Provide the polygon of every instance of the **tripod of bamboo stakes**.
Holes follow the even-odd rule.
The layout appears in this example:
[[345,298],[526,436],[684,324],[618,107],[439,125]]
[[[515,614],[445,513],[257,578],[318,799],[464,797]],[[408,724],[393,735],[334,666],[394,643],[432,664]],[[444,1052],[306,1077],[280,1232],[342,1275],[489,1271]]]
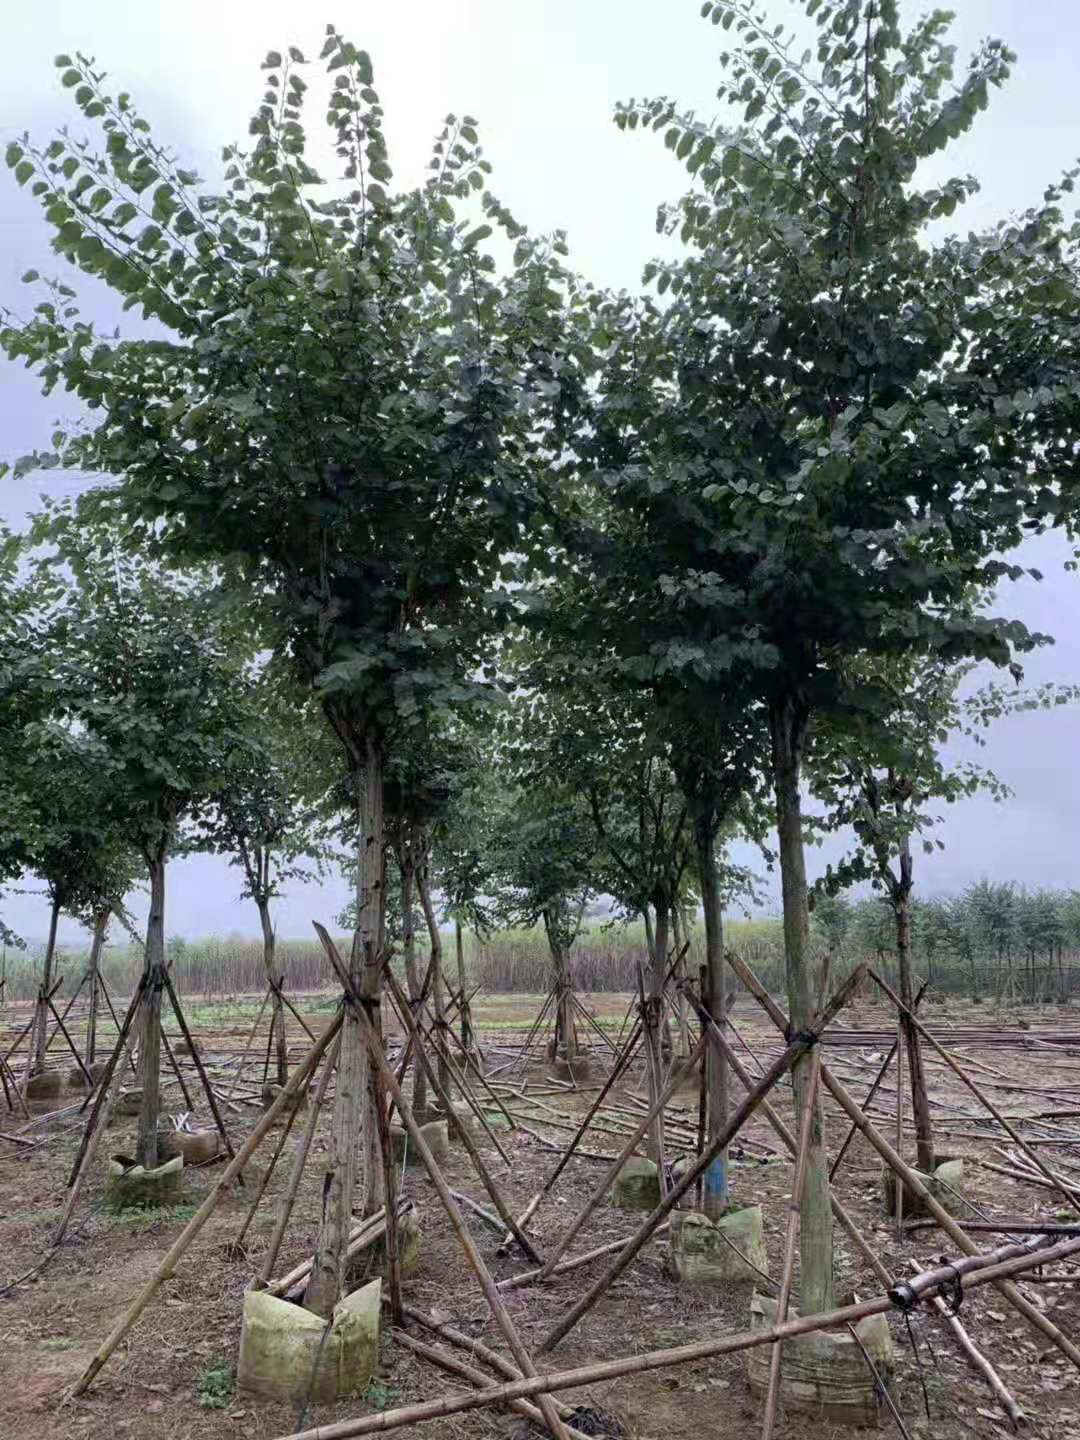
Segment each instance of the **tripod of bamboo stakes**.
[[[675,957],[664,980],[663,1003],[674,1011],[680,1000],[698,1023],[689,1055],[671,1056],[666,1069],[647,1068],[648,1098],[621,1124],[620,1145],[577,1213],[544,1251],[526,1227],[590,1132],[611,1135],[601,1121],[609,1094],[640,1060],[657,1007],[641,1006],[629,1034],[616,1047],[611,1069],[566,1146],[561,1144],[550,1172],[521,1214],[515,1216],[473,1137],[479,1126],[508,1165],[511,1156],[489,1122],[495,1109],[516,1123],[515,1087],[468,1066],[468,1050],[448,1022],[431,1020],[422,997],[408,1000],[384,959],[385,994],[404,1031],[401,1055],[391,1067],[380,1031],[327,932],[317,924],[316,932],[343,990],[337,1013],[270,1105],[133,1304],[112,1329],[75,1387],[76,1395],[86,1390],[193,1243],[235,1178],[280,1118],[287,1121],[237,1239],[243,1241],[298,1113],[300,1097],[314,1090],[272,1237],[253,1284],[278,1295],[294,1295],[310,1270],[310,1260],[272,1279],[334,1068],[344,1015],[355,1016],[378,1083],[377,1117],[384,1159],[389,1160],[389,1120],[394,1111],[431,1180],[511,1359],[406,1302],[401,1281],[399,1231],[412,1206],[392,1193],[378,1212],[356,1224],[350,1236],[350,1255],[381,1238],[387,1251],[389,1312],[396,1342],[474,1387],[471,1391],[299,1432],[287,1440],[343,1440],[493,1405],[505,1405],[544,1425],[553,1436],[577,1438],[572,1412],[553,1398],[562,1390],[767,1345],[772,1347],[762,1436],[770,1436],[777,1406],[782,1341],[817,1331],[851,1327],[866,1316],[937,1305],[961,1275],[967,1289],[988,1283],[1047,1342],[1080,1369],[1080,1349],[1014,1286],[1014,1279],[1037,1267],[1080,1255],[1078,1227],[1035,1226],[995,1249],[981,1254],[963,1224],[952,1217],[865,1113],[894,1056],[890,1054],[863,1102],[854,1099],[823,1058],[829,1028],[868,975],[886,999],[1071,1205],[1080,1207],[1080,1194],[1049,1169],[957,1060],[874,971],[862,965],[826,1000],[810,1026],[792,1035],[785,1015],[738,956],[728,955],[728,964],[779,1033],[781,1049],[770,1059],[756,1057],[728,1015],[715,1022],[690,984],[677,976],[682,956]],[[756,1114],[764,1117],[793,1161],[795,1201],[788,1222],[776,1325],[692,1344],[537,1374],[535,1356],[527,1350],[502,1299],[506,1291],[603,1265],[593,1283],[561,1313],[534,1354],[549,1355],[591,1310],[699,1184],[708,1168]],[[778,1113],[773,1093],[807,1051],[812,1055],[812,1092],[829,1095],[851,1124],[831,1169],[835,1176],[854,1136],[861,1135],[961,1252],[952,1264],[901,1278],[890,1274],[833,1191],[832,1213],[879,1284],[874,1297],[824,1314],[788,1318],[798,1226],[797,1205],[811,1128],[804,1115],[796,1133]],[[720,1127],[698,1125],[695,1150],[678,1176],[661,1174],[661,1201],[629,1235],[568,1256],[568,1250],[604,1200],[620,1167],[664,1116],[678,1087],[700,1072],[708,1046],[721,1052],[744,1094]],[[502,1247],[518,1248],[530,1268],[495,1283],[401,1087],[410,1065],[422,1071],[495,1209],[493,1214],[464,1196],[468,1206],[505,1230]],[[949,1325],[1009,1418],[1016,1421],[1019,1407],[953,1315]],[[95,1103],[100,1112],[141,1000],[141,986],[129,1007]],[[903,1421],[887,1391],[884,1398],[903,1434]],[[444,1345],[467,1348],[471,1365]],[[422,1341],[405,1326],[418,1327],[430,1337]],[[459,1015],[467,997],[455,997]]]

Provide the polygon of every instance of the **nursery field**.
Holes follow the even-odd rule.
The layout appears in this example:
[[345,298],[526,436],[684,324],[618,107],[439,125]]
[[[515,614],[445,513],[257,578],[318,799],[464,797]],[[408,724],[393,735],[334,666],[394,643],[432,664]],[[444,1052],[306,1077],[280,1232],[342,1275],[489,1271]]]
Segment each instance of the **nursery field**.
[[[243,1296],[270,1242],[297,1140],[292,1133],[240,1246],[236,1242],[279,1131],[259,1151],[87,1395],[72,1399],[70,1389],[110,1327],[155,1270],[220,1173],[221,1162],[187,1172],[183,1201],[168,1210],[109,1213],[103,1207],[103,1163],[91,1178],[63,1246],[49,1249],[81,1131],[77,1093],[48,1108],[32,1104],[31,1122],[8,1114],[0,1156],[0,1284],[0,1431],[10,1437],[273,1437],[418,1402],[459,1385],[383,1328],[378,1372],[362,1397],[304,1408],[254,1399],[234,1387]],[[556,1080],[539,1052],[517,1062],[541,997],[478,997],[473,1014],[490,1076],[517,1128],[496,1131],[510,1164],[489,1146],[484,1152],[512,1211],[518,1215],[548,1176],[576,1120],[593,1100],[611,1057],[594,1031],[594,1078],[576,1090]],[[690,1343],[746,1328],[750,1289],[676,1283],[668,1273],[669,1243],[663,1235],[644,1250],[540,1368],[559,1368]],[[1027,1030],[982,1008],[938,1005],[928,1020],[1008,1115],[1080,1111],[1080,1026],[1068,1010],[1028,1011]],[[757,1434],[761,1400],[749,1391],[745,1355],[733,1354],[563,1392],[560,1400],[606,1418],[602,1433],[642,1439]],[[896,1370],[893,1398],[910,1435],[952,1439],[1009,1434],[1009,1423],[940,1320],[920,1309],[907,1327],[899,1314],[890,1317]],[[1029,1418],[1032,1437],[1080,1435],[1080,1410],[1069,1365],[987,1288],[965,1294],[959,1319]],[[927,1062],[935,1116],[951,1153],[965,1156],[963,1194],[984,1213],[1016,1217],[1053,1216],[1062,1204],[1038,1177],[1023,1179],[1011,1143],[976,1113],[971,1095],[931,1055]],[[419,1262],[405,1282],[406,1303],[506,1354],[429,1180],[420,1167],[406,1167],[403,1194],[416,1205],[422,1235]],[[587,1140],[540,1204],[528,1229],[539,1251],[552,1246],[605,1170],[600,1156],[617,1150],[645,1094],[639,1066],[610,1092]],[[929,1265],[956,1249],[937,1229],[898,1230],[882,1209],[881,1163],[858,1137],[836,1179],[837,1193],[889,1274],[905,1278],[913,1258]],[[227,1098],[227,1129],[237,1145],[258,1117],[259,1058],[237,1063],[256,1011],[253,999],[190,1008],[189,1020],[217,1092]],[[766,1120],[753,1118],[732,1148],[732,1200],[762,1204],[769,1274],[780,1275],[792,1179],[791,1163]],[[860,1002],[846,1010],[825,1056],[835,1073],[861,1098],[887,1051],[889,1029],[882,1006]],[[531,1350],[592,1280],[603,1260],[542,1284],[503,1291],[517,1331]],[[326,1110],[276,1269],[284,1273],[311,1252],[317,1235]],[[1068,1264],[1052,1285],[1030,1280],[1024,1292],[1069,1335],[1080,1330],[1080,1270]],[[777,1051],[776,1033],[751,1000],[739,999],[733,1017],[748,1067],[767,1065]],[[482,1437],[533,1434],[528,1421],[493,1408],[438,1420],[438,1434]],[[493,1226],[465,1208],[472,1236],[497,1282],[531,1268]],[[630,1234],[639,1220],[604,1200],[572,1252],[579,1253]],[[838,1235],[837,1293],[873,1294],[880,1288],[858,1253]],[[669,1161],[693,1137],[697,1083],[676,1092],[669,1113]],[[452,1190],[490,1208],[466,1153],[453,1144],[443,1168]],[[1059,1117],[1051,1160],[1070,1175],[1076,1171],[1080,1123]],[[583,997],[603,1029],[617,1037],[631,997],[611,994]],[[867,1114],[895,1136],[895,1092],[887,1076]],[[828,1151],[835,1157],[847,1126],[833,1104],[828,1105]],[[331,1012],[317,997],[299,1010],[316,1034]],[[130,1146],[132,1121],[117,1120],[107,1140],[110,1152]],[[780,1414],[777,1436],[804,1434],[805,1418]],[[295,1023],[289,1025],[290,1061],[300,1058],[307,1039]],[[1046,1032],[1073,1038],[1048,1054],[1032,1037]],[[184,1105],[174,1078],[163,1102],[172,1114]],[[9,1006],[5,1034],[16,1035],[25,1016]],[[774,1096],[779,1112],[792,1121],[791,1092]],[[191,1059],[178,1061],[188,1086],[196,1083]],[[852,1432],[821,1423],[822,1437]],[[406,1427],[402,1435],[433,1433],[430,1427]],[[386,1025],[392,1056],[397,1031]],[[438,1338],[412,1325],[425,1342]]]

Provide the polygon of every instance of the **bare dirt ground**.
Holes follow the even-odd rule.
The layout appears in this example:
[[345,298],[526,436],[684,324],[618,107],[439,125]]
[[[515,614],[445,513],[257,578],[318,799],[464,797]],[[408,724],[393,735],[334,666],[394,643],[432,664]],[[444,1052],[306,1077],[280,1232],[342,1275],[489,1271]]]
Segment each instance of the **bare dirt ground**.
[[[0,1295],[0,1435],[6,1440],[114,1436],[140,1440],[258,1440],[452,1392],[460,1385],[383,1334],[380,1374],[365,1396],[299,1413],[232,1391],[243,1293],[264,1253],[288,1176],[292,1136],[248,1235],[246,1255],[237,1257],[231,1247],[270,1152],[265,1147],[219,1209],[86,1397],[72,1401],[67,1392],[108,1330],[150,1276],[221,1168],[188,1172],[186,1206],[171,1212],[108,1216],[102,1208],[102,1160],[78,1210],[68,1239],[39,1274]],[[666,1241],[651,1244],[541,1368],[559,1368],[721,1335],[747,1326],[749,1292],[688,1287],[668,1277]],[[620,1379],[561,1399],[607,1410],[638,1440],[757,1436],[763,1407],[747,1386],[744,1355]],[[900,1316],[891,1319],[896,1355],[895,1401],[911,1437],[956,1440],[1010,1434],[1008,1422],[941,1322],[920,1311],[909,1335]],[[965,1296],[960,1318],[1030,1417],[1029,1436],[1080,1440],[1080,1376],[988,1286]],[[30,1151],[0,1138],[0,1288],[35,1267],[46,1255],[80,1134],[68,1115],[35,1127],[29,1137],[53,1137]],[[419,1268],[406,1282],[406,1299],[502,1351],[498,1334],[426,1175],[410,1168],[405,1186],[421,1213],[423,1248]],[[955,1077],[933,1063],[929,1070],[942,1149],[968,1157],[964,1192],[991,1215],[1056,1216],[1062,1203],[1057,1194],[979,1167],[976,1158],[1009,1166],[993,1149],[1002,1139],[973,1137],[965,1115],[976,1108]],[[957,1050],[990,1070],[974,1072],[1008,1114],[1080,1105],[1080,1061],[1074,1053],[990,1046]],[[954,1252],[950,1240],[934,1229],[901,1236],[882,1212],[879,1163],[860,1139],[841,1170],[837,1190],[890,1273],[903,1277],[912,1255],[927,1263]],[[787,1158],[755,1159],[748,1144],[733,1168],[734,1195],[763,1204],[771,1273],[779,1276],[792,1168]],[[503,1292],[525,1345],[534,1346],[599,1271],[593,1266],[544,1285]],[[502,1137],[513,1165],[487,1152],[511,1210],[520,1214],[558,1157],[521,1130]],[[572,1159],[530,1226],[540,1249],[556,1240],[603,1171],[597,1160]],[[538,1001],[496,996],[474,1007],[491,1067],[504,1063],[535,1017]],[[310,1253],[316,1236],[323,1152],[322,1125],[277,1269],[280,1274]],[[208,1062],[222,1062],[241,1049],[253,1016],[202,1005],[193,1016]],[[400,1434],[484,1437],[519,1435],[525,1422],[505,1411],[486,1410],[444,1419]],[[1077,1284],[1028,1283],[1025,1291],[1067,1335],[1080,1338],[1080,1272],[1061,1267]],[[882,1050],[872,1041],[827,1051],[828,1060],[857,1096],[865,1095]],[[574,1254],[632,1232],[636,1220],[604,1202],[572,1248]],[[872,1295],[881,1288],[845,1238],[837,1236],[838,1291]],[[928,1010],[928,1023],[946,1044],[950,1027],[1018,1020],[955,1004]],[[775,1049],[776,1034],[759,1012],[740,1000],[734,1021],[762,1059]],[[473,1234],[497,1279],[527,1268],[518,1254],[497,1257],[497,1232],[474,1217]],[[445,1171],[453,1188],[487,1202],[466,1154],[454,1145]],[[843,1013],[843,1026],[888,1029],[891,1018],[883,1008],[862,1003]],[[1080,1028],[1069,1010],[1039,1009],[1022,1015],[1034,1027]],[[590,1009],[617,1029],[629,997],[591,996]],[[228,1114],[235,1141],[242,1138],[260,1112],[254,1102]],[[542,1097],[563,1112],[582,1112],[595,1092]],[[804,1440],[807,1418],[781,1415],[777,1440]],[[887,1083],[875,1119],[893,1135],[894,1092]],[[1076,1151],[1072,1142],[1040,1152],[1053,1164],[1072,1164]],[[834,1155],[847,1126],[830,1104],[828,1138]],[[124,1151],[133,1122],[117,1121],[107,1149]],[[746,1139],[777,1145],[766,1120],[753,1121]],[[0,1130],[12,1134],[24,1123],[0,1099]],[[529,1092],[550,1088],[545,1066],[529,1066]],[[858,1433],[811,1421],[818,1440]],[[313,1026],[325,1024],[330,1008],[313,1003],[305,1012]],[[9,1006],[6,1033],[16,1035],[26,1015]],[[619,1148],[608,1134],[589,1138],[593,1151]],[[302,1031],[291,1025],[291,1056],[303,1055]],[[530,1127],[565,1140],[571,1132],[528,1121]],[[791,1090],[780,1090],[776,1104],[790,1120]],[[1058,1120],[1063,1136],[1080,1134],[1080,1121]],[[171,1109],[183,1108],[175,1083],[167,1092]],[[977,1242],[988,1249],[1005,1239],[983,1234]],[[237,1093],[257,1091],[258,1077]]]

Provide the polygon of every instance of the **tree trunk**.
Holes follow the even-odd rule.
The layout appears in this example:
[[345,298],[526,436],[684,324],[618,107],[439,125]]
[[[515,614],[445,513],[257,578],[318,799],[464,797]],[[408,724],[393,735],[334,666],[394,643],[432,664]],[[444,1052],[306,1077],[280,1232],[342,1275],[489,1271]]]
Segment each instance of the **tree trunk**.
[[263,955],[265,971],[271,992],[271,1025],[272,1045],[276,1058],[276,1084],[283,1086],[288,1082],[288,1066],[284,1006],[281,995],[282,976],[278,969],[276,959],[276,937],[271,918],[268,899],[256,899],[263,939]]
[[96,1056],[96,1037],[100,995],[100,971],[101,957],[111,916],[111,908],[103,908],[97,912],[94,918],[94,928],[88,964],[89,999],[84,1051],[84,1061],[88,1068],[94,1063]]
[[[687,971],[686,962],[687,939],[679,908],[676,904],[672,913],[673,938],[677,963],[675,974],[676,983],[680,984],[685,981]],[[690,1053],[690,1042],[687,1000],[682,989],[676,988],[676,1008],[678,1035],[678,1051],[680,1058],[685,1059]]]
[[[901,1016],[910,1079],[916,1139],[917,1168],[930,1175],[934,1168],[934,1151],[932,1125],[919,1033],[912,1019]],[[896,925],[897,960],[900,999],[909,1012],[914,1010],[914,988],[911,959],[910,896],[913,879],[913,866],[909,838],[905,834],[899,848],[900,884],[893,896]]]
[[[726,1008],[723,948],[723,919],[713,826],[707,818],[698,824],[697,843],[705,934],[705,953],[703,1005],[721,1030],[725,1025]],[[726,1054],[713,1037],[706,1050],[705,1070],[707,1135],[710,1142],[722,1132],[728,1120],[728,1066]],[[728,1202],[728,1154],[726,1148],[713,1161],[704,1175],[704,1210],[707,1218],[715,1221],[722,1217]]]
[[[422,978],[417,968],[414,915],[415,894],[414,841],[412,826],[407,825],[398,856],[401,883],[403,916],[403,953],[409,999],[416,1008],[413,1012],[419,1025],[423,1023],[419,1003],[422,993]],[[422,1122],[427,1118],[427,1079],[425,1070],[418,1053],[413,1052],[412,1110]]]
[[429,847],[425,836],[421,852],[422,857],[416,872],[417,887],[429,935],[431,954],[431,991],[435,1013],[436,1029],[440,1043],[438,1049],[438,1073],[440,1085],[448,1095],[451,1091],[453,1083],[446,1057],[446,1047],[448,1043],[445,996],[442,969],[442,940],[431,896],[429,874]]
[[[777,814],[778,844],[782,887],[785,954],[790,1023],[794,1032],[808,1028],[815,1010],[809,951],[809,919],[800,791],[801,765],[807,720],[805,709],[790,695],[770,705],[770,727]],[[832,1216],[822,1107],[819,1099],[812,1119],[800,1216],[800,1310],[803,1315],[832,1309],[834,1301]],[[797,1109],[801,1124],[812,1066],[809,1052],[796,1061],[792,1074]]]
[[30,1073],[37,1074],[44,1070],[48,1031],[48,1009],[45,999],[51,989],[52,971],[61,901],[59,896],[54,896],[51,908],[49,929],[43,964],[42,980],[35,1008],[33,1050]]
[[462,1042],[466,1055],[472,1056],[474,1047],[471,1019],[471,1011],[466,991],[466,976],[464,956],[463,929],[460,920],[455,916],[455,941],[458,983],[461,996],[461,1006],[460,1015]]
[[[381,1082],[375,1083],[359,1023],[351,1005],[346,1007],[337,1066],[335,1099],[322,1193],[322,1214],[314,1261],[303,1302],[306,1309],[329,1321],[346,1285],[346,1255],[357,1183],[357,1150],[360,1155],[361,1208],[366,1215],[378,1208],[385,1187],[374,1104],[384,1102]],[[350,955],[350,976],[367,1005],[369,1017],[381,1035],[380,997],[382,956],[379,949],[384,907],[383,755],[380,747],[369,738],[365,746],[365,764],[357,777],[358,842],[356,893],[357,924]]]
[[143,1003],[140,1039],[140,1081],[142,1093],[136,1150],[136,1161],[149,1170],[157,1165],[160,1109],[160,1068],[162,999],[165,959],[165,892],[166,854],[163,845],[149,863],[150,903],[145,942],[144,965],[148,981]]
[[555,1015],[555,1027],[550,1052],[550,1059],[563,1058],[570,1063],[578,1059],[578,1047],[572,1000],[573,986],[569,971],[567,951],[562,944],[556,928],[545,910],[543,917],[555,979],[556,1006]]
[[670,940],[672,907],[666,896],[660,896],[654,901],[655,921],[655,933],[648,993],[660,1001],[657,1008],[658,1022],[658,1039],[663,1057],[670,1058],[673,1049],[670,1022],[663,1000],[663,990],[671,944]]

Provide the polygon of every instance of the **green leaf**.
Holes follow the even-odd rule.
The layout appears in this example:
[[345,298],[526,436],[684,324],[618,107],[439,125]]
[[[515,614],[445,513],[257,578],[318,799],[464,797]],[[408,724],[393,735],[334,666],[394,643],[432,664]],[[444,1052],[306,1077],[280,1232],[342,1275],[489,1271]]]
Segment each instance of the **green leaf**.
[[493,234],[493,227],[487,224],[482,224],[467,234],[462,241],[464,249],[470,249]]
[[267,53],[261,68],[265,70],[272,69],[277,69],[281,67],[283,63],[281,53],[277,51],[272,50]]
[[69,88],[79,84],[82,79],[82,75],[79,70],[72,68],[64,72],[61,78],[62,85]]
[[40,278],[39,273],[36,269],[29,269],[22,275],[21,279],[23,283],[32,283],[36,281]]
[[28,160],[22,160],[14,167],[14,176],[18,184],[22,186],[34,175],[34,166],[32,162]]

